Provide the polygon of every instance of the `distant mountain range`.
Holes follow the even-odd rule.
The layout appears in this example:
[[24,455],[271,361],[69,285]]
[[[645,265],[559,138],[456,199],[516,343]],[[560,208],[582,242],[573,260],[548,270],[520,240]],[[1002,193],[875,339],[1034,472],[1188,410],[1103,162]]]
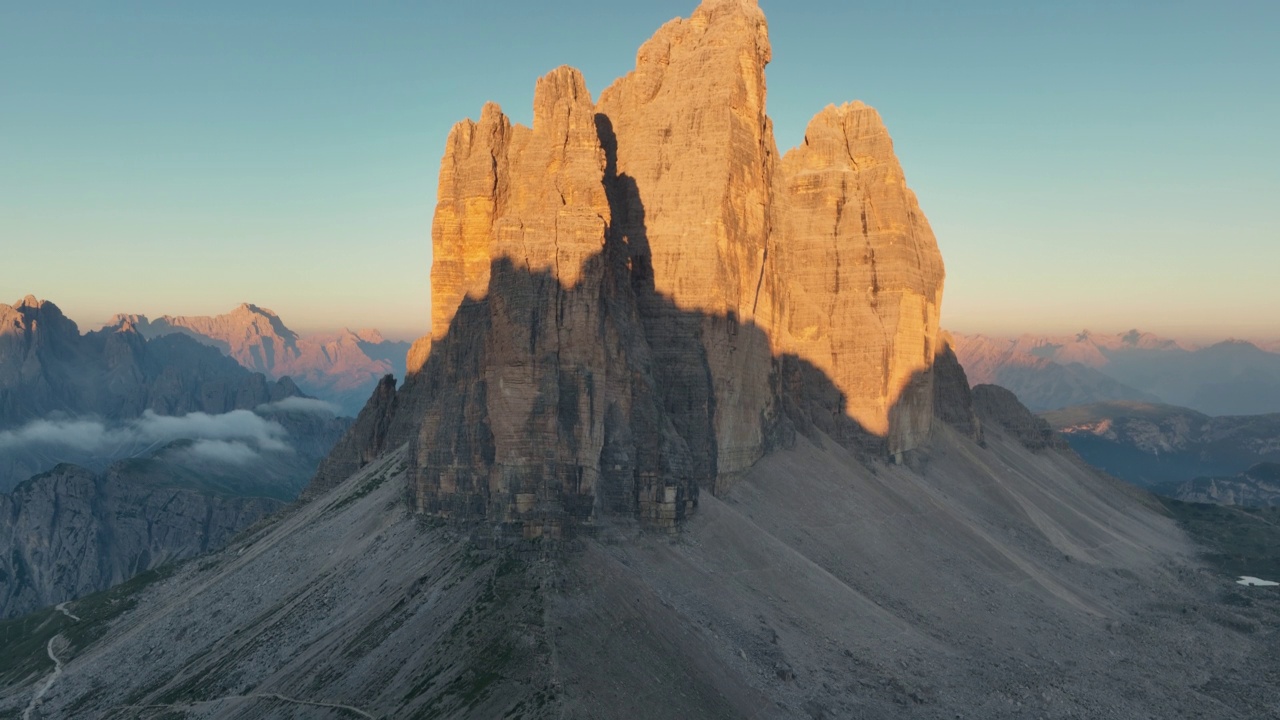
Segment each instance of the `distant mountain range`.
[[184,335],[216,348],[248,369],[273,378],[291,377],[305,393],[336,403],[344,415],[355,417],[380,379],[389,373],[403,379],[405,372],[405,359],[411,343],[386,340],[377,330],[368,329],[301,336],[287,327],[277,314],[268,309],[246,303],[225,314],[214,316],[163,316],[153,320],[141,315],[116,315],[106,326],[106,330],[132,329],[147,338]]
[[1267,505],[1273,492],[1258,482],[1262,475],[1249,469],[1280,461],[1280,414],[1213,417],[1187,408],[1136,402],[1107,402],[1046,412],[1041,415],[1088,463],[1129,482],[1185,501]]
[[1239,474],[1229,477],[1204,477],[1156,488],[1160,493],[1185,502],[1193,502],[1256,507],[1280,507],[1280,463],[1260,463]]
[[247,369],[215,349],[178,334],[147,339],[129,325],[82,334],[54,303],[29,297],[13,305],[0,304],[0,493],[61,463],[74,462],[98,473],[119,459],[148,456],[172,442],[185,439],[200,442],[193,451],[208,459],[220,458],[235,466],[252,457],[259,483],[283,483],[283,494],[293,498],[350,422],[337,419],[332,405],[307,397],[287,376],[276,381]]
[[303,395],[291,380],[272,381],[185,337],[172,336],[150,340],[130,328],[112,328],[81,334],[76,324],[65,316],[54,303],[29,296],[11,306],[0,303],[0,429],[57,413],[66,416],[92,415],[108,421],[136,418],[148,410],[161,415],[179,415],[192,412],[223,413]]
[[336,406],[307,396],[286,376],[276,381],[248,369],[213,348],[181,333],[145,338],[131,322],[85,334],[52,303],[29,296],[12,305],[0,304],[0,618],[102,589],[171,560],[189,557],[221,546],[237,532],[294,499],[351,421],[335,416]]
[[1012,390],[1026,405],[1038,411],[1109,401],[1139,401],[1183,406],[1210,415],[1244,415],[1280,412],[1280,353],[1271,352],[1247,341],[1228,340],[1202,348],[1136,330],[1112,335],[1084,332],[1069,336],[1024,335],[1016,338],[997,338],[980,335],[955,335],[955,351],[972,384],[994,383]]

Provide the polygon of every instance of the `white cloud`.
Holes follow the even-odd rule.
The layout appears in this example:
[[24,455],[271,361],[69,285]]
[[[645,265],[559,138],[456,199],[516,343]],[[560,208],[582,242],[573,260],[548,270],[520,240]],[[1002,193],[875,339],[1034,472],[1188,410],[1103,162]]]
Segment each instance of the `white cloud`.
[[92,452],[111,444],[107,429],[101,422],[89,420],[35,420],[16,430],[0,432],[0,449],[20,448],[32,445],[57,445],[66,446],[79,451]]
[[315,414],[339,415],[340,409],[336,404],[313,398],[291,397],[283,400],[262,405],[256,409],[260,411],[272,411],[301,412]]
[[195,459],[234,465],[246,465],[257,461],[260,457],[258,451],[241,441],[233,441],[200,439],[184,451]]
[[147,449],[180,439],[219,441],[236,441],[247,450],[291,453],[292,447],[286,442],[287,430],[277,422],[262,417],[248,410],[239,410],[217,415],[198,412],[180,416],[162,416],[148,410],[142,417],[112,426],[97,420],[78,419],[33,421],[15,430],[0,432],[0,450],[21,450],[36,446],[51,448],[61,447],[81,452],[121,457],[139,454]]

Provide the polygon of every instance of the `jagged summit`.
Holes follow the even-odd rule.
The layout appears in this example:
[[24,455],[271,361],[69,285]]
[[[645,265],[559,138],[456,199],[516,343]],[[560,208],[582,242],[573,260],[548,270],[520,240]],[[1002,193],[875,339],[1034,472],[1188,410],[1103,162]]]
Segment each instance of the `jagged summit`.
[[132,331],[148,338],[177,334],[186,335],[204,344],[214,346],[247,368],[275,378],[293,377],[307,393],[336,403],[344,414],[355,415],[380,378],[388,373],[403,375],[403,359],[408,348],[406,343],[387,341],[376,329],[300,335],[286,325],[275,311],[252,303],[242,303],[226,313],[214,316],[163,316],[152,321],[143,315],[115,315],[104,328],[111,332]]
[[410,441],[414,498],[422,511],[513,525],[534,536],[617,512],[668,527],[695,508],[700,490],[718,491],[797,431],[820,431],[876,456],[900,455],[925,441],[932,423],[943,267],[935,240],[906,182],[879,114],[859,102],[826,108],[813,119],[805,145],[780,157],[766,110],[765,68],[772,56],[765,17],[755,2],[704,2],[690,18],[669,21],[639,49],[636,68],[593,100],[579,71],[560,66],[537,81],[531,128],[512,123],[494,102],[452,128],[442,161],[433,236],[431,332],[410,351],[409,375],[394,404],[379,390],[376,406],[396,409],[384,445]]

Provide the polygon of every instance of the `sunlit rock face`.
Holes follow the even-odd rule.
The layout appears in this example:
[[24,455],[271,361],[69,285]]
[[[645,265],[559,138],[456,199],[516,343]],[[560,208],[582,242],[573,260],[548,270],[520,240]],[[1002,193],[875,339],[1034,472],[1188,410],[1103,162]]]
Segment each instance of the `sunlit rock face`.
[[512,124],[495,105],[487,105],[479,123],[463,122],[454,128],[441,172],[440,199],[434,228],[433,323],[430,352],[421,354],[422,369],[410,377],[404,404],[415,428],[416,502],[422,510],[453,517],[483,517],[522,527],[526,536],[559,535],[565,525],[592,521],[598,505],[670,527],[693,506],[697,491],[690,450],[663,411],[639,322],[625,253],[605,253],[612,215],[606,178],[609,162],[599,137],[597,112],[579,71],[562,67],[538,81],[532,129]]
[[776,299],[768,325],[775,350],[797,354],[822,370],[847,397],[847,413],[873,434],[887,437],[890,453],[918,446],[928,435],[933,361],[938,349],[939,320],[944,276],[942,258],[929,225],[905,179],[887,131],[875,110],[857,102],[848,105],[827,107],[809,123],[803,144],[784,155],[774,176],[769,272]]
[[452,129],[442,164],[433,233],[432,332],[415,346],[389,441],[410,440],[417,468],[412,492],[421,511],[519,526],[527,536],[554,535],[608,513],[633,514],[653,524],[671,526],[696,506],[699,489],[719,489],[798,428],[854,428],[833,435],[884,454],[907,451],[927,438],[933,415],[933,365],[944,271],[935,240],[905,180],[879,115],[861,104],[827,108],[811,123],[804,145],[779,158],[765,106],[765,67],[771,56],[765,18],[754,1],[708,0],[688,19],[672,20],[640,48],[636,70],[611,85],[594,104],[578,71],[561,67],[538,81],[532,129],[512,124],[494,104]]
[[[774,414],[770,383],[771,359],[765,334],[739,331],[742,325],[758,324],[756,317],[769,239],[768,212],[776,146],[765,108],[765,66],[772,57],[764,15],[754,2],[706,2],[687,19],[669,21],[638,51],[636,69],[603,92],[598,106],[616,138],[618,181],[634,191],[626,200],[626,216],[621,225],[636,267],[646,275],[646,289],[639,298],[650,346],[663,360],[659,368],[663,383],[689,387],[694,372],[705,372],[712,399],[713,446],[700,452],[714,456],[720,473],[744,470],[760,457],[764,449],[762,419]],[[684,426],[695,419],[679,419]]]

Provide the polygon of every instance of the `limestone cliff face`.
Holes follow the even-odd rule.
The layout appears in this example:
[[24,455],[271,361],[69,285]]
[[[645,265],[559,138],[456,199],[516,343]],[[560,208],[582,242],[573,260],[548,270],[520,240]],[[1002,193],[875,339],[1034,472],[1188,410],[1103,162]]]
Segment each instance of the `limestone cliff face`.
[[432,331],[414,347],[387,442],[411,441],[416,502],[423,511],[514,524],[530,535],[552,533],[614,511],[668,526],[695,507],[699,489],[716,491],[794,431],[822,430],[845,444],[884,455],[909,450],[927,438],[934,414],[933,372],[944,269],[937,245],[900,168],[878,114],[859,104],[827,108],[812,122],[805,145],[779,159],[765,104],[765,66],[772,57],[764,15],[751,0],[707,0],[686,20],[672,20],[639,50],[636,70],[616,82],[594,104],[578,71],[562,67],[538,81],[532,129],[512,124],[495,104],[452,129],[442,165],[433,234]]
[[141,572],[175,560],[188,558],[221,547],[237,532],[284,506],[282,501],[259,497],[233,497],[134,478],[127,462],[98,475],[74,465],[60,465],[52,471],[26,481],[10,494],[0,494],[0,618],[12,617],[117,584]]
[[775,350],[804,357],[825,373],[846,396],[848,414],[870,432],[887,438],[891,453],[917,446],[928,436],[933,361],[937,351],[944,266],[936,241],[895,156],[889,135],[876,111],[858,102],[838,107],[829,106],[810,122],[802,145],[783,156],[774,183],[770,279],[775,302],[769,324]]
[[[616,139],[617,181],[628,194],[620,227],[628,242],[634,263],[646,282],[639,298],[646,331],[654,352],[662,357],[660,382],[685,387],[695,386],[704,371],[710,384],[714,447],[700,450],[714,456],[719,473],[730,473],[746,469],[764,452],[763,419],[773,414],[767,337],[758,333],[738,333],[742,325],[755,323],[769,239],[768,216],[776,145],[765,109],[765,65],[772,59],[765,18],[754,2],[720,0],[703,3],[688,20],[672,20],[639,49],[635,70],[603,92],[598,106]],[[698,422],[682,408],[673,408],[683,427]]]
[[661,412],[627,275],[627,257],[617,252],[605,253],[612,217],[605,177],[609,162],[598,135],[596,110],[579,72],[563,67],[538,81],[532,129],[513,125],[494,105],[487,105],[479,123],[462,122],[452,132],[442,170],[436,222],[432,341],[422,369],[409,377],[401,420],[390,436],[415,438],[416,500],[420,509],[456,517],[485,517],[522,526],[526,535],[558,534],[567,522],[590,522],[598,503],[670,524],[693,505],[696,490],[688,447]]

